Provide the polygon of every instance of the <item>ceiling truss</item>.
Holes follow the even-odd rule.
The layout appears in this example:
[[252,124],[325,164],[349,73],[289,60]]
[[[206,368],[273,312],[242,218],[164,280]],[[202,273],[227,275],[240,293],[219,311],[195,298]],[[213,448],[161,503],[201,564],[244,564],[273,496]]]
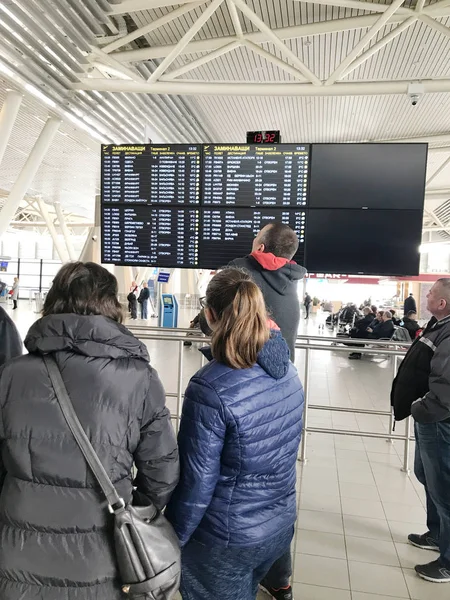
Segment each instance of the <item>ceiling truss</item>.
[[[104,45],[101,51],[93,47],[91,55],[106,68],[110,67],[109,77],[96,78],[90,75],[70,85],[75,90],[130,93],[156,95],[289,96],[331,96],[401,94],[409,93],[411,81],[345,81],[347,76],[418,21],[450,38],[450,28],[435,19],[450,15],[449,0],[443,0],[425,7],[425,0],[418,0],[414,8],[403,7],[404,0],[393,0],[391,4],[381,4],[359,0],[303,0],[317,4],[362,10],[370,14],[357,17],[343,18],[273,30],[250,7],[245,0],[184,0],[178,8],[151,22]],[[323,81],[284,43],[287,39],[353,29],[368,29],[360,40],[327,78]],[[237,49],[242,46],[291,75],[291,79],[273,82],[236,81],[206,81],[202,79],[182,78],[188,73]],[[201,6],[203,11],[175,45],[156,48],[122,49],[137,39]],[[211,38],[200,41],[192,40],[219,7],[228,7],[235,32],[234,36]],[[111,13],[116,15],[170,6],[175,4],[165,0],[125,0],[111,6]],[[450,79],[429,77],[420,81],[422,92],[450,92]],[[151,59],[155,65],[149,77],[138,76],[132,71],[137,64]],[[194,53],[205,52],[202,56],[175,68],[170,68],[176,59]],[[258,31],[244,32],[241,16],[249,20]],[[397,25],[371,46],[373,39],[388,25]],[[275,52],[268,51],[260,45],[268,41]]]

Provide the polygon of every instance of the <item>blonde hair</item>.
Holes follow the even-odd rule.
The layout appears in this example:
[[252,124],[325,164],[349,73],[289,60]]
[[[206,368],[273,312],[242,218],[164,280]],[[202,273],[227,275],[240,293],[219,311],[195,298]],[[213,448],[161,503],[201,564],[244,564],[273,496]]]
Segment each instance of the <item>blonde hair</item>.
[[239,369],[250,368],[256,364],[258,354],[268,340],[270,335],[267,313],[263,297],[259,288],[245,271],[234,268],[228,268],[219,272],[211,281],[206,292],[206,305],[214,312],[215,321],[211,347],[213,357],[219,362],[223,363],[232,368]]

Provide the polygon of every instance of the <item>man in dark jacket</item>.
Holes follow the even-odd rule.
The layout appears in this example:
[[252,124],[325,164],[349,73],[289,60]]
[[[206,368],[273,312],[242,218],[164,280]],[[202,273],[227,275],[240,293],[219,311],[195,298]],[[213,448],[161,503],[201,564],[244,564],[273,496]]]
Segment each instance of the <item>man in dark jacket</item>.
[[450,279],[440,279],[434,284],[427,297],[427,307],[433,317],[424,331],[413,343],[401,365],[392,386],[391,399],[396,420],[406,419],[411,413],[415,421],[416,450],[415,465],[415,475],[425,488],[427,499],[427,521],[428,531],[423,535],[411,534],[408,539],[411,544],[423,549],[439,552],[441,557],[428,564],[415,566],[416,571],[419,576],[428,581],[441,583],[450,581],[450,374]]
[[403,319],[401,323],[401,326],[406,329],[410,335],[412,341],[414,341],[417,333],[421,328],[417,320],[417,313],[411,310],[407,314]]
[[[391,339],[395,329],[392,319],[392,313],[389,311],[382,312],[381,321],[377,323],[377,324],[366,329],[365,338],[370,340],[371,339]],[[359,360],[363,357],[360,352],[354,352],[349,355],[349,359],[355,360]]]
[[392,320],[392,313],[389,311],[384,311],[381,322],[379,324],[375,325],[373,329],[369,327],[367,331],[368,331],[368,339],[390,339],[394,332],[395,328],[394,324]]
[[21,338],[17,329],[13,321],[2,307],[0,307],[0,367],[9,360],[21,356],[23,353],[23,346]]
[[145,320],[146,319],[148,318],[148,303],[150,296],[150,292],[148,288],[148,283],[144,281],[138,300],[141,306],[141,319]]
[[413,311],[417,314],[417,309],[416,302],[414,298],[412,293],[410,293],[408,297],[405,299],[404,304],[404,315],[408,315],[408,312]]
[[254,240],[251,254],[243,258],[237,259],[231,262],[230,266],[246,269],[261,290],[270,316],[280,328],[281,332],[289,347],[292,361],[295,356],[295,346],[300,318],[300,307],[297,284],[306,274],[306,269],[291,260],[297,251],[299,243],[296,233],[289,226],[279,223],[266,225],[259,233]]
[[367,339],[368,335],[367,331],[373,322],[376,316],[372,311],[370,307],[365,307],[363,310],[363,314],[364,316],[356,321],[354,327],[350,332],[350,338],[356,338]]
[[310,312],[310,308],[312,303],[312,299],[310,295],[307,292],[304,299],[305,313],[305,318],[306,320],[309,319]]

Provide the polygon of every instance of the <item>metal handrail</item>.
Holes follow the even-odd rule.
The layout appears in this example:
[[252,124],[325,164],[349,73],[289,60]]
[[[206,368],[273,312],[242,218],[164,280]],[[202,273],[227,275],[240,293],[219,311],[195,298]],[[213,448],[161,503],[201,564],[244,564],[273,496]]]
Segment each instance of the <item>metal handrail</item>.
[[[385,411],[309,404],[310,364],[310,355],[312,351],[330,351],[343,353],[350,351],[346,347],[327,344],[313,344],[309,341],[321,341],[325,339],[318,336],[299,336],[294,348],[305,350],[305,359],[303,383],[305,400],[304,404],[303,427],[303,432],[300,455],[300,460],[306,463],[307,433],[322,433],[384,439],[391,441],[397,440],[404,442],[404,452],[403,471],[410,473],[410,463],[409,454],[410,444],[414,439],[411,435],[411,418],[406,419],[405,435],[393,435],[393,416],[392,411]],[[356,414],[365,414],[391,417],[389,434],[328,428],[310,427],[308,424],[309,410],[326,410],[332,412],[346,412]],[[178,342],[178,371],[177,392],[166,393],[166,397],[173,397],[177,398],[176,427],[178,431],[184,395],[183,389],[184,343],[187,339],[192,342],[207,343],[209,338],[202,336],[190,336],[182,335],[187,332],[192,333],[192,329],[185,330],[175,329],[165,330],[161,333],[162,328],[141,327],[144,331],[137,337],[142,340],[149,340]],[[392,342],[381,342],[384,348],[369,347],[359,347],[358,352],[362,354],[393,356],[393,378],[395,377],[398,367],[398,357],[403,357],[406,353],[402,348],[409,345],[406,343]],[[335,342],[337,338],[326,338],[326,340]],[[366,340],[354,340],[359,345]],[[372,339],[368,342],[372,347]],[[393,349],[385,348],[392,345]],[[152,333],[155,329],[158,333]]]
[[[304,334],[297,335],[297,340],[303,340],[318,341],[343,344],[356,344],[367,343],[374,346],[381,345],[379,346],[409,347],[412,342],[404,341],[381,340],[345,338],[341,338],[330,336],[311,336]],[[183,334],[190,333],[189,341],[194,341],[192,333],[199,330],[194,330],[191,328],[164,328],[157,326],[151,326],[127,324],[128,329],[133,332],[134,331],[140,332],[145,331],[149,332],[174,333]],[[202,337],[202,342],[210,339],[206,336],[204,336],[200,332],[198,337]]]

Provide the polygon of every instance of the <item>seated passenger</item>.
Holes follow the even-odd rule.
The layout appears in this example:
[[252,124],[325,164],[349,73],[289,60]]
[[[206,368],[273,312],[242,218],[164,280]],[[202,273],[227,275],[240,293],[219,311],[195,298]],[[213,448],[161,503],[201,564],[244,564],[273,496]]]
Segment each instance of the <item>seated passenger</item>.
[[389,311],[384,311],[382,315],[382,319],[380,323],[379,323],[373,327],[369,327],[368,331],[369,335],[369,339],[390,339],[394,333],[395,327],[392,318],[392,313]]
[[[42,357],[49,354],[55,358],[77,415],[105,469],[125,503],[131,503],[134,489],[142,502],[152,501],[160,510],[166,505],[178,481],[179,470],[177,445],[165,401],[165,393],[157,374],[150,366],[146,347],[121,325],[122,315],[116,278],[96,263],[67,263],[56,276],[46,299],[42,318],[32,326],[25,341],[29,355],[18,358],[4,366],[0,378],[0,449],[3,460],[0,464],[0,600],[123,600],[114,552],[113,522],[107,504],[63,416]],[[133,484],[133,463],[138,470]]]
[[371,330],[372,329],[376,326],[382,322],[383,315],[383,311],[382,310],[375,312],[376,316],[370,325]]
[[416,339],[417,332],[422,329],[417,321],[417,313],[411,309],[403,319],[402,323],[402,327],[408,330],[412,341]]
[[[381,314],[381,320],[380,322],[370,326],[366,331],[366,339],[391,339],[395,329],[394,325],[392,321],[392,315],[390,311],[386,311]],[[349,355],[349,359],[355,360],[359,360],[362,358],[362,354],[359,352],[354,352]],[[364,346],[364,344],[358,345],[355,346]]]
[[368,333],[367,331],[373,322],[375,318],[375,314],[371,312],[371,308],[366,306],[363,310],[363,314],[364,316],[356,321],[354,326],[350,332],[350,338],[359,338],[364,339],[368,337]]
[[6,362],[23,354],[23,344],[19,333],[13,321],[4,309],[0,306],[0,367]]
[[[303,390],[296,370],[289,359],[289,348],[279,332],[270,330],[263,297],[259,288],[243,270],[228,268],[218,273],[211,281],[206,292],[206,317],[213,332],[211,347],[204,352],[211,361],[192,378],[186,391],[179,435],[181,479],[166,512],[179,537],[182,548],[182,573],[181,590],[184,600],[255,600],[258,587],[274,563],[289,552],[296,515],[296,460],[302,430]],[[288,579],[285,592],[292,598]]]
[[401,324],[401,319],[398,319],[396,316],[396,311],[393,309],[389,309],[389,313],[390,311],[392,315],[392,320],[394,325],[396,326],[400,326]]

